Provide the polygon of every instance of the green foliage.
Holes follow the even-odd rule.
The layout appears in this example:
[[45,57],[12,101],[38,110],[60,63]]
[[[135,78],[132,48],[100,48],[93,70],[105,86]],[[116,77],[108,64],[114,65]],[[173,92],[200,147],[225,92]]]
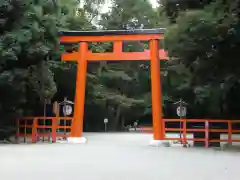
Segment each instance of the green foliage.
[[[186,11],[194,9],[201,9],[206,5],[214,1],[212,0],[161,0],[161,1],[159,0],[159,4],[160,3],[164,6],[162,6],[167,17],[169,18],[170,22],[174,23],[176,22],[176,18],[178,18],[180,12]],[[219,0],[220,3],[221,0]]]
[[51,100],[51,98],[55,95],[56,91],[56,87],[55,83],[53,79],[53,74],[51,70],[49,68],[47,63],[45,62],[40,62],[42,63],[35,66],[30,67],[29,76],[29,88],[31,89],[38,94],[39,97],[41,102],[44,102],[44,100]]
[[[35,111],[34,107],[36,107],[43,103],[45,99],[51,99],[54,95],[56,91],[56,87],[49,64],[56,59],[58,52],[58,40],[57,33],[60,25],[64,26],[61,21],[62,14],[58,14],[58,10],[54,5],[52,1],[48,0],[41,1],[27,0],[22,1],[18,0],[8,1],[9,0],[4,0],[0,2],[1,20],[1,28],[0,32],[1,36],[0,41],[0,77],[1,81],[0,86],[0,91],[2,95],[0,99],[0,112],[3,120],[18,116],[25,114],[30,109]],[[3,123],[6,121],[0,121]],[[60,9],[64,7],[63,5]]]
[[102,15],[102,20],[100,21],[100,25],[105,29],[129,29],[134,28],[132,29],[141,28],[150,28],[154,26],[156,27],[157,26],[153,23],[156,23],[156,13],[152,8],[151,3],[150,5],[149,1],[143,0],[137,0],[139,1],[131,0],[114,0],[113,2],[113,6],[110,12],[107,13]]
[[[235,2],[229,3],[225,3],[222,1],[216,1],[203,9],[184,12],[178,17],[176,23],[169,27],[165,36],[165,44],[170,56],[177,58],[179,63],[183,64],[191,73],[191,88],[196,96],[194,100],[203,105],[209,109],[205,110],[206,114],[216,116],[226,116],[229,112],[233,113],[229,107],[227,100],[232,92],[232,88],[239,87],[239,70],[238,66],[240,65],[238,59],[239,55],[239,36],[239,31],[236,30],[239,25],[239,20],[236,14]],[[218,107],[218,110],[213,110],[213,107]]]

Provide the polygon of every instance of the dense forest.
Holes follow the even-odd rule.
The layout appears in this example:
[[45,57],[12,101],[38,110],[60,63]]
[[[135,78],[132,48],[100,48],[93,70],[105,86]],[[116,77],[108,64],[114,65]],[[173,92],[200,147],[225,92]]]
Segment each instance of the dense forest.
[[[61,62],[60,57],[62,49],[58,41],[58,30],[65,30],[130,29],[166,28],[165,37],[161,47],[168,51],[170,60],[161,62],[164,117],[172,118],[176,116],[174,103],[181,98],[188,103],[188,118],[216,118],[235,119],[240,118],[240,82],[239,78],[240,74],[239,62],[240,52],[240,25],[239,20],[240,5],[238,1],[212,0],[159,0],[157,8],[153,8],[148,0],[111,0],[111,6],[108,10],[102,11],[106,5],[106,0],[88,0],[84,1],[74,0],[0,0],[0,112],[1,116],[0,123],[0,129],[9,126],[16,117],[22,116],[43,115],[43,107],[46,102],[61,101],[66,97],[73,101],[75,92],[75,86],[76,64]],[[97,131],[103,129],[103,118],[108,117],[111,130],[120,130],[123,124],[131,123],[137,119],[144,123],[151,123],[151,98],[149,68],[149,62],[128,61],[115,63],[105,62],[97,62],[89,64],[88,69],[85,111],[85,130]],[[108,43],[94,43],[90,45],[94,51],[103,52],[110,48]],[[134,51],[143,47],[138,44],[125,43],[124,47],[129,51]]]

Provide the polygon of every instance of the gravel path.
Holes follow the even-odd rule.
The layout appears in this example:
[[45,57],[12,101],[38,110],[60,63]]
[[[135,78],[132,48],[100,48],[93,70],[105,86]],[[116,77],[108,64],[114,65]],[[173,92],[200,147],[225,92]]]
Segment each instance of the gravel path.
[[147,146],[151,135],[145,134],[136,134],[132,133],[126,134],[117,133],[101,134],[85,134],[89,140],[88,144],[84,145],[62,144],[46,144],[24,145],[0,145],[0,179],[5,180],[97,180],[239,180],[239,175],[240,153],[232,152],[215,151],[210,149],[199,149],[191,148],[187,149],[179,147],[162,147],[156,148]]

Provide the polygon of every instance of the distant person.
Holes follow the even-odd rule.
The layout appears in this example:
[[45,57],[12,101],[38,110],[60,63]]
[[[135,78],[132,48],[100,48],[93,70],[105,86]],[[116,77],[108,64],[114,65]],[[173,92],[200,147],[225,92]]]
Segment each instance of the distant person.
[[135,121],[134,123],[134,127],[135,131],[137,131],[138,121]]

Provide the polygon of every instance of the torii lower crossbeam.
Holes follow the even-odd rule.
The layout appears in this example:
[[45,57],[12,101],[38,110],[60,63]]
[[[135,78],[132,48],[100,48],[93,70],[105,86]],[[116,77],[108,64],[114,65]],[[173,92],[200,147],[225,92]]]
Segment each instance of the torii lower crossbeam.
[[[62,54],[62,61],[76,61],[78,64],[77,73],[76,88],[74,114],[74,120],[72,124],[70,136],[68,140],[74,143],[82,143],[87,141],[83,137],[83,127],[84,109],[85,93],[86,83],[87,63],[91,61],[114,61],[137,60],[150,60],[151,70],[151,80],[152,102],[152,108],[153,130],[154,130],[153,137],[153,144],[157,144],[161,142],[164,138],[164,130],[163,132],[164,125],[162,117],[162,95],[161,90],[160,67],[160,60],[163,59],[167,60],[168,58],[164,50],[159,49],[159,42],[163,37],[164,29],[151,29],[147,30],[139,30],[127,31],[123,30],[117,31],[112,30],[108,31],[60,31],[60,43],[79,43],[79,48],[78,52],[66,53]],[[149,41],[150,49],[142,52],[123,52],[123,41]],[[107,42],[113,42],[113,52],[109,53],[94,53],[88,49],[88,42]]]

